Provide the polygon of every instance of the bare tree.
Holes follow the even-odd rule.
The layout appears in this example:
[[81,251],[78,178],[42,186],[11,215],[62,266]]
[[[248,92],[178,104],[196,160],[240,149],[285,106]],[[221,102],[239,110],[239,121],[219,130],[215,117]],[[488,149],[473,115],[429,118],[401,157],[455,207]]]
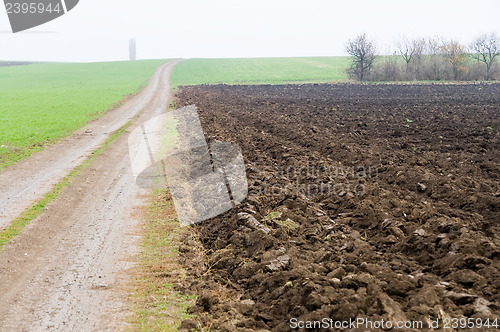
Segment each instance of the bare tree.
[[486,80],[491,79],[490,75],[491,69],[495,59],[500,53],[500,41],[498,37],[495,33],[488,35],[483,35],[475,39],[475,40],[470,47],[472,55],[477,61],[483,62],[486,66]]
[[437,37],[427,39],[425,46],[426,47],[425,51],[426,55],[424,63],[422,65],[422,79],[427,80],[441,80],[446,78],[445,76],[444,65],[445,65],[441,51],[442,40]]
[[376,58],[376,49],[373,42],[369,40],[366,34],[362,34],[354,39],[349,41],[346,47],[346,52],[353,57],[351,67],[348,71],[350,75],[356,77],[358,80],[363,81],[371,71],[374,62]]
[[453,72],[453,79],[460,79],[461,75],[468,72],[468,69],[466,65],[467,57],[467,52],[465,47],[459,42],[455,40],[451,40],[448,42],[444,42],[441,46],[441,51],[443,55],[445,60],[451,65]]
[[135,39],[130,39],[129,44],[129,59],[132,61],[136,60],[136,43]]
[[373,72],[371,75],[375,81],[395,81],[406,80],[404,73],[401,69],[401,67],[398,61],[398,55],[396,52],[392,55],[384,57],[378,61],[376,63],[373,67]]
[[408,38],[404,37],[402,41],[398,42],[398,49],[406,64],[406,74],[408,75],[409,70],[410,62],[415,61],[415,59],[420,58],[424,54],[426,45],[426,41],[423,39],[417,39],[409,40]]

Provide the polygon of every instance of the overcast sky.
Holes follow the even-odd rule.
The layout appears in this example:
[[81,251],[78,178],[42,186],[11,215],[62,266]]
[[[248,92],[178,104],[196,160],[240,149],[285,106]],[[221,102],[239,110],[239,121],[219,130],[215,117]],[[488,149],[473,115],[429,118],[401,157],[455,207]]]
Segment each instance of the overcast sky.
[[184,57],[252,57],[345,55],[344,48],[346,41],[364,31],[375,40],[380,51],[390,54],[391,46],[404,35],[409,37],[420,36],[424,37],[439,36],[458,39],[467,44],[478,34],[495,32],[500,35],[500,0],[482,0],[478,2],[467,0],[377,0],[338,1],[332,0],[146,0],[80,0],[79,4],[67,14],[53,21],[22,33],[12,34],[4,5],[0,6],[0,60],[73,61],[95,61],[126,60],[128,56],[128,40],[134,37],[137,41],[137,55],[139,59]]

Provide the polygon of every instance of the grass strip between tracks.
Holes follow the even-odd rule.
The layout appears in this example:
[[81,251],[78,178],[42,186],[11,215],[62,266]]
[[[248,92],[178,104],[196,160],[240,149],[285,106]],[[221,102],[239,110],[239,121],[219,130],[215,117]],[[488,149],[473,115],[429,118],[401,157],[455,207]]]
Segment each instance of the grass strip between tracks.
[[187,273],[179,261],[179,248],[182,238],[191,231],[189,227],[184,227],[180,225],[169,189],[153,189],[149,205],[141,207],[141,214],[144,221],[141,248],[137,270],[137,276],[132,298],[135,315],[133,319],[134,330],[145,331],[177,331],[182,321],[191,317],[186,310],[195,303],[196,296],[184,294],[178,291],[176,286],[185,280]]
[[105,151],[109,145],[119,137],[126,129],[130,125],[132,121],[129,121],[109,138],[106,141],[103,145],[93,152],[92,156],[88,158],[81,164],[71,171],[70,174],[65,177],[56,184],[50,192],[46,194],[36,203],[30,208],[26,210],[9,225],[5,229],[0,231],[0,251],[2,250],[3,246],[11,241],[15,236],[19,235],[26,226],[33,220],[40,216],[48,205],[59,196],[59,195],[71,182],[71,180],[78,176],[85,168],[92,164],[93,161]]

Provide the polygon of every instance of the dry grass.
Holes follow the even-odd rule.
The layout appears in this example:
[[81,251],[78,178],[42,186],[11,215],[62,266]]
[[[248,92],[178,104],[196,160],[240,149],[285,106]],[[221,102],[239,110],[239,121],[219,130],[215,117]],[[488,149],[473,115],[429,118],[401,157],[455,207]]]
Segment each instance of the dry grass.
[[179,247],[181,239],[185,232],[190,232],[189,228],[180,226],[170,193],[166,190],[155,190],[152,194],[150,206],[144,207],[143,215],[144,223],[142,246],[140,256],[140,263],[137,269],[137,279],[133,304],[136,313],[133,324],[134,330],[147,331],[177,331],[182,321],[190,317],[186,310],[196,301],[196,296],[183,294],[175,289],[175,285],[186,279],[187,272],[179,262]]
[[[199,239],[196,226],[182,226],[178,220],[171,194],[168,190],[152,190],[149,206],[142,207],[138,214],[143,221],[142,238],[142,244],[136,274],[132,304],[134,311],[134,316],[131,322],[133,331],[178,331],[181,324],[184,320],[190,321],[191,331],[204,332],[215,332],[220,330],[213,326],[222,324],[229,327],[234,327],[234,321],[238,321],[244,318],[233,310],[225,315],[216,319],[206,312],[194,310],[192,315],[188,312],[190,307],[196,308],[197,295],[188,295],[193,294],[218,298],[218,312],[223,306],[239,300],[240,294],[226,284],[215,281],[212,276],[207,254]],[[189,294],[183,293],[182,289],[189,289]],[[221,256],[226,251],[221,249]],[[200,287],[200,283],[206,285]]]

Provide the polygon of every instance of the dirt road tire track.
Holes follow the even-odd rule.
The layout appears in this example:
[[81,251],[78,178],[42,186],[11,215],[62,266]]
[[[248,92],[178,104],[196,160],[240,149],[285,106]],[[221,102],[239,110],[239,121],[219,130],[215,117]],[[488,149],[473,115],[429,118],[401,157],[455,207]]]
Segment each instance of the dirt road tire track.
[[[91,331],[116,330],[126,326],[128,310],[125,302],[127,281],[125,273],[133,264],[132,258],[137,249],[138,241],[137,229],[138,221],[133,215],[133,208],[144,203],[147,192],[137,186],[131,173],[127,141],[128,135],[134,127],[167,110],[170,90],[169,76],[177,61],[173,61],[161,66],[139,100],[132,101],[133,105],[124,105],[125,110],[118,110],[109,115],[120,119],[115,124],[117,129],[142,109],[143,110],[130,127],[101,155],[73,181],[47,209],[44,214],[26,227],[22,234],[6,245],[0,255],[0,331],[80,330]],[[99,121],[93,124],[101,128]]]

